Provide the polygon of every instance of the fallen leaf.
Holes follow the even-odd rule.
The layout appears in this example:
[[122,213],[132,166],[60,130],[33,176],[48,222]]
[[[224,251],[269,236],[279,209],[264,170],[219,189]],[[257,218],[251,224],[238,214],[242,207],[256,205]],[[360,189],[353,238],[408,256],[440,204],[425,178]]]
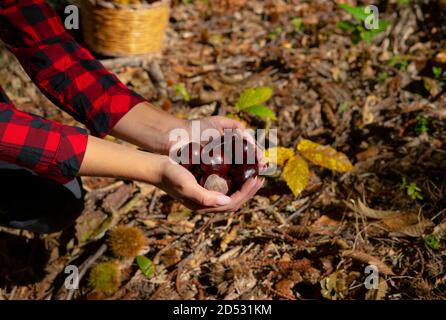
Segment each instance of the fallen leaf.
[[348,207],[356,213],[361,214],[369,218],[376,219],[381,219],[401,214],[399,211],[381,210],[372,209],[368,207],[359,199],[357,201],[357,205],[353,200],[352,202],[354,203],[346,202],[345,202]]
[[270,163],[274,163],[278,165],[279,166],[281,166],[289,159],[294,156],[294,150],[290,148],[282,147],[277,147],[273,148],[270,148],[265,151],[265,159]]
[[377,257],[367,254],[367,253],[355,250],[346,250],[342,252],[342,256],[344,257],[348,257],[368,265],[373,265],[377,268],[379,272],[385,275],[394,275],[392,269],[383,262]]
[[289,187],[295,196],[299,195],[303,191],[307,185],[309,180],[309,176],[310,174],[307,162],[301,157],[296,155],[288,160],[283,170],[282,176]]
[[413,225],[407,226],[402,227],[396,230],[395,232],[405,236],[416,237],[420,237],[424,235],[425,235],[425,230],[428,228],[433,226],[433,224],[431,220],[427,219],[423,219],[423,220]]
[[306,139],[302,139],[299,143],[297,149],[303,154],[305,158],[314,163],[323,167],[337,171],[344,172],[349,172],[353,170],[353,166],[345,154],[338,152],[330,146],[326,146],[318,144]]
[[347,290],[346,281],[347,275],[342,271],[337,271],[320,281],[321,289],[321,294],[325,299],[334,300],[345,298],[344,297]]
[[436,235],[442,236],[443,235],[446,233],[446,221],[443,222],[436,226],[435,227],[433,231],[433,234]]
[[340,222],[336,220],[332,219],[325,215],[322,215],[320,218],[315,221],[312,225],[308,227],[310,233],[323,234],[332,234],[339,226]]

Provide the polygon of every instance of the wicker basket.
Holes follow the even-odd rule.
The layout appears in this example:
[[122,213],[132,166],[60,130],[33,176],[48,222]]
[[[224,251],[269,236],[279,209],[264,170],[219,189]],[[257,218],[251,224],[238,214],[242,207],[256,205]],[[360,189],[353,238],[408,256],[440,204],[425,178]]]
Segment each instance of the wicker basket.
[[150,4],[136,4],[122,5],[100,0],[82,0],[81,3],[82,30],[84,41],[91,50],[100,54],[108,56],[123,56],[161,53],[163,40],[168,22],[170,5],[168,0],[162,0],[154,2]]

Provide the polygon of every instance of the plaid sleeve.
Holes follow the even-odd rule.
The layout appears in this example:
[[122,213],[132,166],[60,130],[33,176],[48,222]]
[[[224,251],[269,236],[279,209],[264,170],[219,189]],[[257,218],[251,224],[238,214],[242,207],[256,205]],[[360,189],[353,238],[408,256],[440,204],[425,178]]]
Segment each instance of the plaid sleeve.
[[17,110],[0,87],[0,160],[18,165],[32,170],[38,174],[61,183],[65,183],[71,180],[77,175],[84,156],[87,144],[88,135],[85,129],[63,125]]
[[112,74],[85,49],[77,43],[65,29],[61,21],[54,10],[42,0],[1,0],[0,5],[0,36],[7,46],[17,57],[28,74],[41,90],[51,101],[88,127],[94,135],[102,137],[108,134],[115,124],[134,106],[145,99],[130,90]]

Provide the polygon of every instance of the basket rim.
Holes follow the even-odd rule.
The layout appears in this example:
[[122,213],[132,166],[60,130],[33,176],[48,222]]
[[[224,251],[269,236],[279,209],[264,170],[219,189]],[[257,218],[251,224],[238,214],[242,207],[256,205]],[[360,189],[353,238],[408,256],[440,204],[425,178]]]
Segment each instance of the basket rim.
[[95,7],[103,9],[118,10],[132,10],[130,11],[139,10],[150,10],[156,8],[160,6],[170,5],[170,0],[158,0],[152,3],[146,3],[144,2],[136,4],[124,4],[114,3],[102,0],[81,0],[81,3],[86,3],[86,2]]

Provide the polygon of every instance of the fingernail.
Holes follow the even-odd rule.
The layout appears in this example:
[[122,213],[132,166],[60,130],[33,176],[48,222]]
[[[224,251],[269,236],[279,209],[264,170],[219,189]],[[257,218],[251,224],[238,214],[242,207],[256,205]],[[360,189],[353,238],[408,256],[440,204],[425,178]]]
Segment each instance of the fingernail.
[[220,206],[223,206],[229,204],[231,202],[231,198],[227,196],[223,195],[218,195],[216,198],[216,204]]

